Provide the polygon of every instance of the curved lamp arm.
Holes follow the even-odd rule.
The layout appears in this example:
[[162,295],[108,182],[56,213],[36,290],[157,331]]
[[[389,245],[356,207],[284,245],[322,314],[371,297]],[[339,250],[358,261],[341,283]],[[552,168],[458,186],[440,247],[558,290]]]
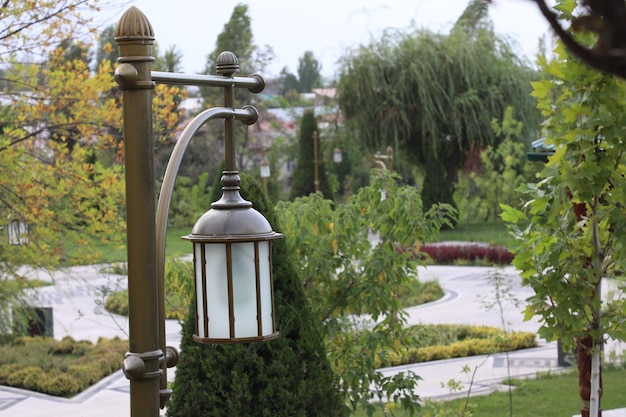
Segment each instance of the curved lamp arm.
[[[222,107],[210,108],[197,115],[184,129],[173,150],[167,165],[158,201],[156,215],[156,274],[158,290],[159,336],[159,342],[160,348],[163,352],[167,352],[165,328],[165,303],[164,286],[166,233],[168,216],[174,185],[184,153],[194,134],[207,122],[214,119],[236,119],[247,125],[254,124],[258,118],[258,110],[252,106],[246,106],[241,109],[234,109]],[[166,368],[175,366],[177,364],[166,360],[162,365],[163,372],[161,378],[161,392],[167,391],[167,381]],[[168,399],[170,394],[164,394]],[[171,357],[177,358],[177,355]]]

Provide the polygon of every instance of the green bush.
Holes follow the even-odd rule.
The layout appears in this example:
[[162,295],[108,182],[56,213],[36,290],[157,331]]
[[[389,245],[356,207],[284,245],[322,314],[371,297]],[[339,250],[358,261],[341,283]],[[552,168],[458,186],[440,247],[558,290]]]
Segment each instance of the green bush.
[[[7,385],[20,388],[29,389],[35,389],[37,385],[33,385],[33,381],[39,380],[44,376],[44,372],[40,367],[32,366],[28,366],[19,369],[15,371],[8,376],[6,380]],[[29,386],[26,386],[25,381],[29,379]]]
[[105,310],[113,314],[128,316],[128,289],[123,289],[125,290],[116,291],[109,294],[105,300],[104,304]]
[[8,377],[15,372],[25,367],[24,366],[23,364],[15,363],[8,363],[10,364],[5,364],[0,366],[0,385],[8,385]]
[[533,347],[537,345],[534,333],[526,332],[505,333],[499,328],[484,326],[444,325],[428,325],[424,326],[414,326],[415,333],[428,338],[419,346],[405,346],[397,351],[381,356],[376,367],[385,367],[447,359],[523,349]]
[[42,385],[43,390],[47,393],[51,395],[60,396],[70,396],[80,392],[82,388],[79,381],[72,376],[60,373],[47,379]]
[[96,345],[88,341],[76,341],[69,336],[60,341],[51,338],[33,337],[18,337],[11,342],[0,346],[0,384],[42,392],[53,395],[71,396],[83,390],[111,373],[120,369],[124,354],[128,349],[128,343],[118,338],[110,339],[101,338]]

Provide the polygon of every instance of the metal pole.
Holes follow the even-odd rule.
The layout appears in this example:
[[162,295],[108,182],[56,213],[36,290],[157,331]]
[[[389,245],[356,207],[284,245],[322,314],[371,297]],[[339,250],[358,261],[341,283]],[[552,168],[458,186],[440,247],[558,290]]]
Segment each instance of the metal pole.
[[130,403],[132,417],[154,417],[159,415],[159,380],[161,373],[159,362],[164,353],[159,349],[155,241],[155,205],[151,97],[153,86],[150,73],[150,64],[153,60],[152,47],[155,37],[151,26],[145,15],[135,7],[131,7],[121,18],[116,28],[115,38],[119,48],[119,66],[116,70],[116,79],[123,92],[124,145],[125,149],[127,224],[129,311],[129,351],[126,355],[124,371],[130,380]]
[[[263,187],[265,194],[268,194],[267,182],[267,178],[264,176],[262,176],[262,181]],[[265,148],[262,144],[261,149],[262,155],[261,164],[265,163],[267,162],[265,152]]]
[[313,134],[314,156],[314,187],[316,194],[319,190],[319,164],[318,141],[318,135],[317,131],[314,131]]

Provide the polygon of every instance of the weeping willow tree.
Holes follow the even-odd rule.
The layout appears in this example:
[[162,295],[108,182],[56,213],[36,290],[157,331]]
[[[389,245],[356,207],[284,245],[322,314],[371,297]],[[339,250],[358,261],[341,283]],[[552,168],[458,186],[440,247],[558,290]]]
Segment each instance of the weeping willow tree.
[[[449,197],[456,179],[458,169],[464,161],[466,152],[472,145],[479,148],[496,144],[497,138],[491,127],[492,118],[502,119],[507,106],[513,106],[516,119],[522,121],[524,126],[523,136],[530,140],[536,138],[539,117],[531,93],[530,81],[536,78],[536,73],[525,60],[517,55],[512,44],[505,39],[495,35],[484,1],[473,0],[448,34],[438,34],[422,29],[415,29],[407,33],[387,32],[381,39],[353,50],[343,57],[338,86],[339,102],[347,126],[365,149],[372,151],[391,145],[412,164],[418,164],[428,173],[446,176],[437,181],[431,178],[424,182],[424,193],[432,195],[427,188],[443,184],[450,188]],[[433,163],[442,165],[435,170],[431,169]]]

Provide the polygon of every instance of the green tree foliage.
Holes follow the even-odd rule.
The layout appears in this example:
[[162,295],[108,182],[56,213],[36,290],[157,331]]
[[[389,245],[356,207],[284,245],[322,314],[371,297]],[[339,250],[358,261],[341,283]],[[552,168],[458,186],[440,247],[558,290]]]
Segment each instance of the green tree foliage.
[[[282,84],[281,93],[284,97],[290,101],[297,101],[297,98],[299,98],[298,91],[300,87],[298,78],[293,74],[289,70],[286,66],[281,71],[280,76],[282,80]],[[296,100],[290,100],[289,98],[295,94],[297,95]]]
[[154,63],[152,66],[152,70],[158,71],[177,72],[181,72],[181,61],[183,56],[176,46],[172,45],[165,50],[162,56],[158,51],[158,48],[154,47],[153,52],[156,58]]
[[[411,162],[424,166],[433,159],[438,159],[445,169],[445,183],[451,190],[445,194],[451,195],[458,169],[462,166],[467,152],[474,143],[478,148],[497,143],[497,138],[491,127],[491,120],[502,116],[507,106],[513,106],[524,125],[523,137],[537,137],[538,114],[534,106],[529,83],[535,76],[535,71],[520,56],[507,41],[495,35],[483,1],[474,0],[449,34],[436,34],[420,28],[407,33],[397,32],[387,33],[379,40],[350,52],[343,58],[338,86],[338,100],[348,127],[355,131],[355,137],[372,152],[390,145]],[[424,183],[425,188],[441,185],[441,181]]]
[[415,279],[418,260],[414,255],[421,242],[433,237],[453,213],[449,206],[437,205],[424,213],[419,192],[415,187],[397,185],[396,178],[387,170],[372,170],[372,185],[360,189],[343,204],[334,207],[331,200],[323,199],[320,193],[277,204],[277,210],[284,221],[283,233],[290,252],[296,254],[301,282],[317,319],[324,324],[324,332],[329,358],[341,382],[341,393],[353,409],[360,405],[373,411],[372,399],[401,403],[406,409],[415,411],[418,406],[414,389],[418,378],[410,372],[387,378],[376,371],[376,364],[398,348],[397,341],[410,340],[404,329],[405,317],[396,294],[406,292],[410,283]]
[[[232,52],[238,57],[240,65],[240,72],[245,76],[264,70],[273,58],[273,50],[268,46],[260,47],[254,43],[254,38],[251,26],[251,19],[249,15],[249,10],[247,5],[240,3],[235,6],[229,20],[224,26],[217,39],[215,45],[215,49],[208,55],[204,71],[207,75],[215,73],[216,63],[217,58],[221,52],[226,51]],[[222,105],[221,97],[217,97],[211,94],[212,89],[202,89],[203,95],[207,100],[209,105],[216,106]],[[236,93],[238,102],[247,102],[250,98],[250,93],[244,89],[238,89]]]
[[[89,22],[82,13],[91,12],[95,2],[74,0],[62,2],[38,0],[30,2],[11,1],[3,3],[0,16],[4,29],[0,31],[0,64],[5,70],[6,88],[0,104],[0,179],[0,228],[5,234],[11,221],[20,221],[28,226],[28,244],[11,245],[6,238],[0,240],[0,280],[12,279],[16,268],[23,265],[53,269],[64,263],[89,263],[98,255],[94,247],[94,240],[118,245],[124,234],[124,181],[121,163],[124,156],[117,128],[122,124],[120,101],[108,93],[116,88],[110,61],[104,59],[95,70],[91,69],[87,52],[94,45],[88,29]],[[161,85],[156,88],[154,113],[163,121],[162,127],[169,131],[178,121],[178,115],[169,98],[175,90]],[[9,297],[0,296],[0,309],[9,308],[13,295]],[[30,58],[39,57],[37,62],[23,62],[27,51]],[[70,254],[66,249],[70,246],[78,249]],[[157,136],[164,132],[156,129]]]
[[290,199],[308,195],[316,192],[315,187],[314,133],[317,132],[318,142],[318,172],[319,190],[324,197],[332,200],[333,196],[327,176],[322,158],[323,153],[322,149],[323,139],[321,133],[318,129],[317,124],[313,110],[308,110],[304,112],[300,121],[300,126],[297,159],[291,182]]
[[96,52],[96,68],[100,66],[103,61],[106,60],[110,62],[112,68],[115,64],[119,56],[119,52],[115,45],[115,25],[110,25],[103,29],[99,34]]
[[[571,2],[564,6],[563,2],[559,2],[553,11],[544,0],[534,0],[538,5],[540,10],[556,34],[563,42],[573,55],[591,67],[609,74],[614,74],[626,80],[626,37],[626,6],[622,0],[582,0],[575,16],[571,13],[579,2]],[[575,31],[593,35],[594,40],[589,47],[589,42],[581,41],[569,31],[562,28],[560,16],[556,12],[563,12],[569,13],[568,20],[572,22],[570,28]]]
[[311,92],[315,88],[322,86],[321,73],[322,66],[315,57],[312,51],[306,51],[304,55],[299,60],[298,75],[301,92]]
[[[579,348],[593,356],[592,363],[599,364],[599,353],[606,337],[624,341],[626,333],[623,323],[626,312],[626,300],[608,292],[603,302],[602,282],[615,283],[610,279],[622,275],[626,267],[626,218],[623,204],[626,198],[626,174],[624,132],[626,124],[626,86],[622,80],[593,71],[574,59],[560,43],[555,49],[552,61],[542,56],[539,62],[546,76],[533,84],[533,94],[538,100],[538,106],[546,120],[545,127],[546,141],[556,148],[536,184],[529,184],[521,189],[529,196],[524,211],[506,207],[503,218],[512,223],[511,229],[519,239],[514,264],[521,271],[524,284],[532,287],[536,293],[527,300],[526,317],[537,316],[541,322],[540,335],[548,340],[562,339],[568,344],[579,343]],[[566,0],[558,3],[563,10],[573,10],[574,1]],[[585,338],[592,338],[590,348],[580,344]],[[578,375],[584,384],[586,376]]]
[[[204,72],[206,74],[216,74],[216,61],[219,54],[225,51],[229,51],[235,54],[239,61],[239,72],[236,76],[248,76],[254,73],[262,73],[267,66],[272,60],[274,55],[270,46],[261,47],[255,44],[251,26],[251,21],[248,11],[248,6],[240,3],[235,6],[229,20],[224,26],[216,41],[214,50],[208,55]],[[207,155],[215,154],[215,150],[211,148],[210,142],[223,137],[223,126],[216,124],[207,124],[206,129],[206,134],[202,144],[197,140],[195,145],[189,149],[190,156],[196,153],[202,154],[197,157],[206,163]],[[250,127],[238,123],[234,124],[234,133],[238,151],[237,160],[238,168],[243,171],[249,158],[245,158],[251,138]],[[222,90],[213,88],[201,88],[201,93],[207,107],[224,106]],[[254,101],[258,99],[246,89],[238,88],[235,92],[235,102],[242,106],[248,104],[259,105]],[[208,166],[215,166],[219,163],[220,157],[213,161],[209,161]]]
[[479,164],[468,172],[460,181],[456,192],[455,199],[459,205],[460,216],[467,220],[498,220],[501,212],[500,205],[505,204],[520,208],[523,200],[523,194],[516,189],[522,184],[534,181],[537,171],[541,168],[537,163],[528,161],[527,154],[528,146],[521,136],[523,124],[513,117],[513,107],[507,107],[501,120],[493,119],[491,124],[495,134],[498,138],[499,145],[488,145],[479,155]]
[[321,69],[321,65],[314,55],[312,51],[306,51],[303,56],[299,58],[298,77],[290,73],[287,68],[284,68],[281,73],[283,80],[283,87],[282,89],[283,95],[290,90],[294,90],[300,93],[309,93],[315,88],[322,87]]
[[[421,195],[424,207],[430,207],[439,203],[444,202],[450,205],[456,210],[459,210],[453,197],[453,190],[446,182],[445,166],[438,160],[433,158],[425,162],[424,171],[425,171]],[[453,228],[457,223],[456,219],[450,224]]]
[[[196,343],[191,337],[195,330],[195,313],[193,305],[183,326],[182,353],[177,369],[172,398],[168,407],[168,416],[251,416],[320,417],[348,415],[338,390],[336,378],[330,367],[324,347],[320,324],[311,312],[302,289],[300,273],[284,239],[273,242],[274,293],[277,325],[280,335],[278,339],[263,343],[205,346]],[[281,230],[278,217],[257,182],[248,175],[242,174],[242,196],[253,203],[256,209],[262,212],[276,230]]]

